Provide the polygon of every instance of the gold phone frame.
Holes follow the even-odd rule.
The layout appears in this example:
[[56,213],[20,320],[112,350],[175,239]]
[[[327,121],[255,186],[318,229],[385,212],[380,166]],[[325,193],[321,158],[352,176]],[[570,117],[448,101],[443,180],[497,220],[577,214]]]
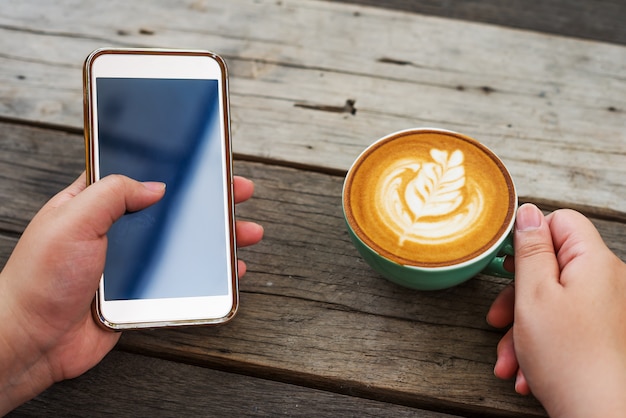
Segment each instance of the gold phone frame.
[[101,304],[101,293],[100,286],[96,293],[92,306],[94,320],[105,329],[119,331],[123,330],[198,325],[214,325],[226,323],[234,317],[238,309],[239,303],[239,295],[235,229],[235,218],[230,117],[230,112],[228,90],[228,74],[225,60],[218,55],[209,51],[199,50],[160,49],[154,48],[102,48],[94,51],[86,58],[83,69],[84,136],[85,144],[85,156],[87,187],[97,181],[94,168],[95,161],[94,132],[94,117],[95,107],[92,102],[92,66],[96,59],[105,54],[148,55],[203,56],[215,59],[221,70],[221,102],[223,118],[225,149],[225,159],[226,175],[228,183],[227,191],[228,217],[230,236],[229,249],[231,268],[230,286],[232,294],[232,307],[224,317],[182,320],[114,323],[108,321],[102,313]]

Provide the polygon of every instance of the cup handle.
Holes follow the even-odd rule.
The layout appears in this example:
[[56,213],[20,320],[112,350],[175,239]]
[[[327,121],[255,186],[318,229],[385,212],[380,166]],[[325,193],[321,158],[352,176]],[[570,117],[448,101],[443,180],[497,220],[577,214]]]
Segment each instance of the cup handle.
[[513,235],[512,231],[507,237],[504,242],[502,247],[498,253],[486,267],[482,272],[482,273],[498,277],[502,277],[507,278],[514,279],[514,273],[509,271],[504,268],[504,263],[506,256],[514,256]]

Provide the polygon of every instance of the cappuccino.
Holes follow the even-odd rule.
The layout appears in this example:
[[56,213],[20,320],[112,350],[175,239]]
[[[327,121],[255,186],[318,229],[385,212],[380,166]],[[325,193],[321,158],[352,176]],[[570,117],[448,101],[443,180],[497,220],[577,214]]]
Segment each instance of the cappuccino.
[[493,247],[510,226],[516,207],[516,196],[512,179],[499,159],[482,144],[464,135],[442,130],[423,129],[397,133],[376,142],[361,154],[348,172],[344,187],[343,204],[347,222],[359,239],[380,255],[398,264],[422,267],[440,267],[456,265],[475,258]]

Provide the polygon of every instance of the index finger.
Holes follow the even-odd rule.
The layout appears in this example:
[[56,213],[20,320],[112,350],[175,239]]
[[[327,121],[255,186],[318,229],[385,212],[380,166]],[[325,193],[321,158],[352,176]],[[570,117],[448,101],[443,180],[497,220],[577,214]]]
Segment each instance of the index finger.
[[241,203],[249,199],[252,195],[254,191],[254,183],[250,180],[244,177],[238,176],[234,176],[233,181],[234,197],[235,203]]
[[562,274],[560,279],[563,286],[573,278],[580,277],[584,267],[596,265],[602,259],[601,254],[607,255],[611,253],[598,231],[591,221],[579,212],[567,209],[562,209],[552,213],[546,217],[547,222],[551,231],[560,271],[564,272],[566,268],[570,267],[577,270],[579,274],[570,275]]

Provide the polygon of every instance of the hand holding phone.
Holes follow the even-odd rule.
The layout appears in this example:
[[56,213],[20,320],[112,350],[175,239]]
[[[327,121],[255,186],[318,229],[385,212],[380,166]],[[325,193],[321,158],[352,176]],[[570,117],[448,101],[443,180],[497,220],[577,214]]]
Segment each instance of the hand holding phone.
[[93,183],[110,174],[121,174],[140,181],[160,181],[167,185],[166,194],[160,202],[142,211],[125,215],[109,230],[106,264],[94,304],[95,317],[103,325],[112,329],[124,329],[181,325],[222,323],[232,318],[238,307],[237,263],[234,230],[234,216],[227,77],[225,62],[219,56],[205,51],[102,49],[93,52],[85,61],[85,129],[88,182]]

